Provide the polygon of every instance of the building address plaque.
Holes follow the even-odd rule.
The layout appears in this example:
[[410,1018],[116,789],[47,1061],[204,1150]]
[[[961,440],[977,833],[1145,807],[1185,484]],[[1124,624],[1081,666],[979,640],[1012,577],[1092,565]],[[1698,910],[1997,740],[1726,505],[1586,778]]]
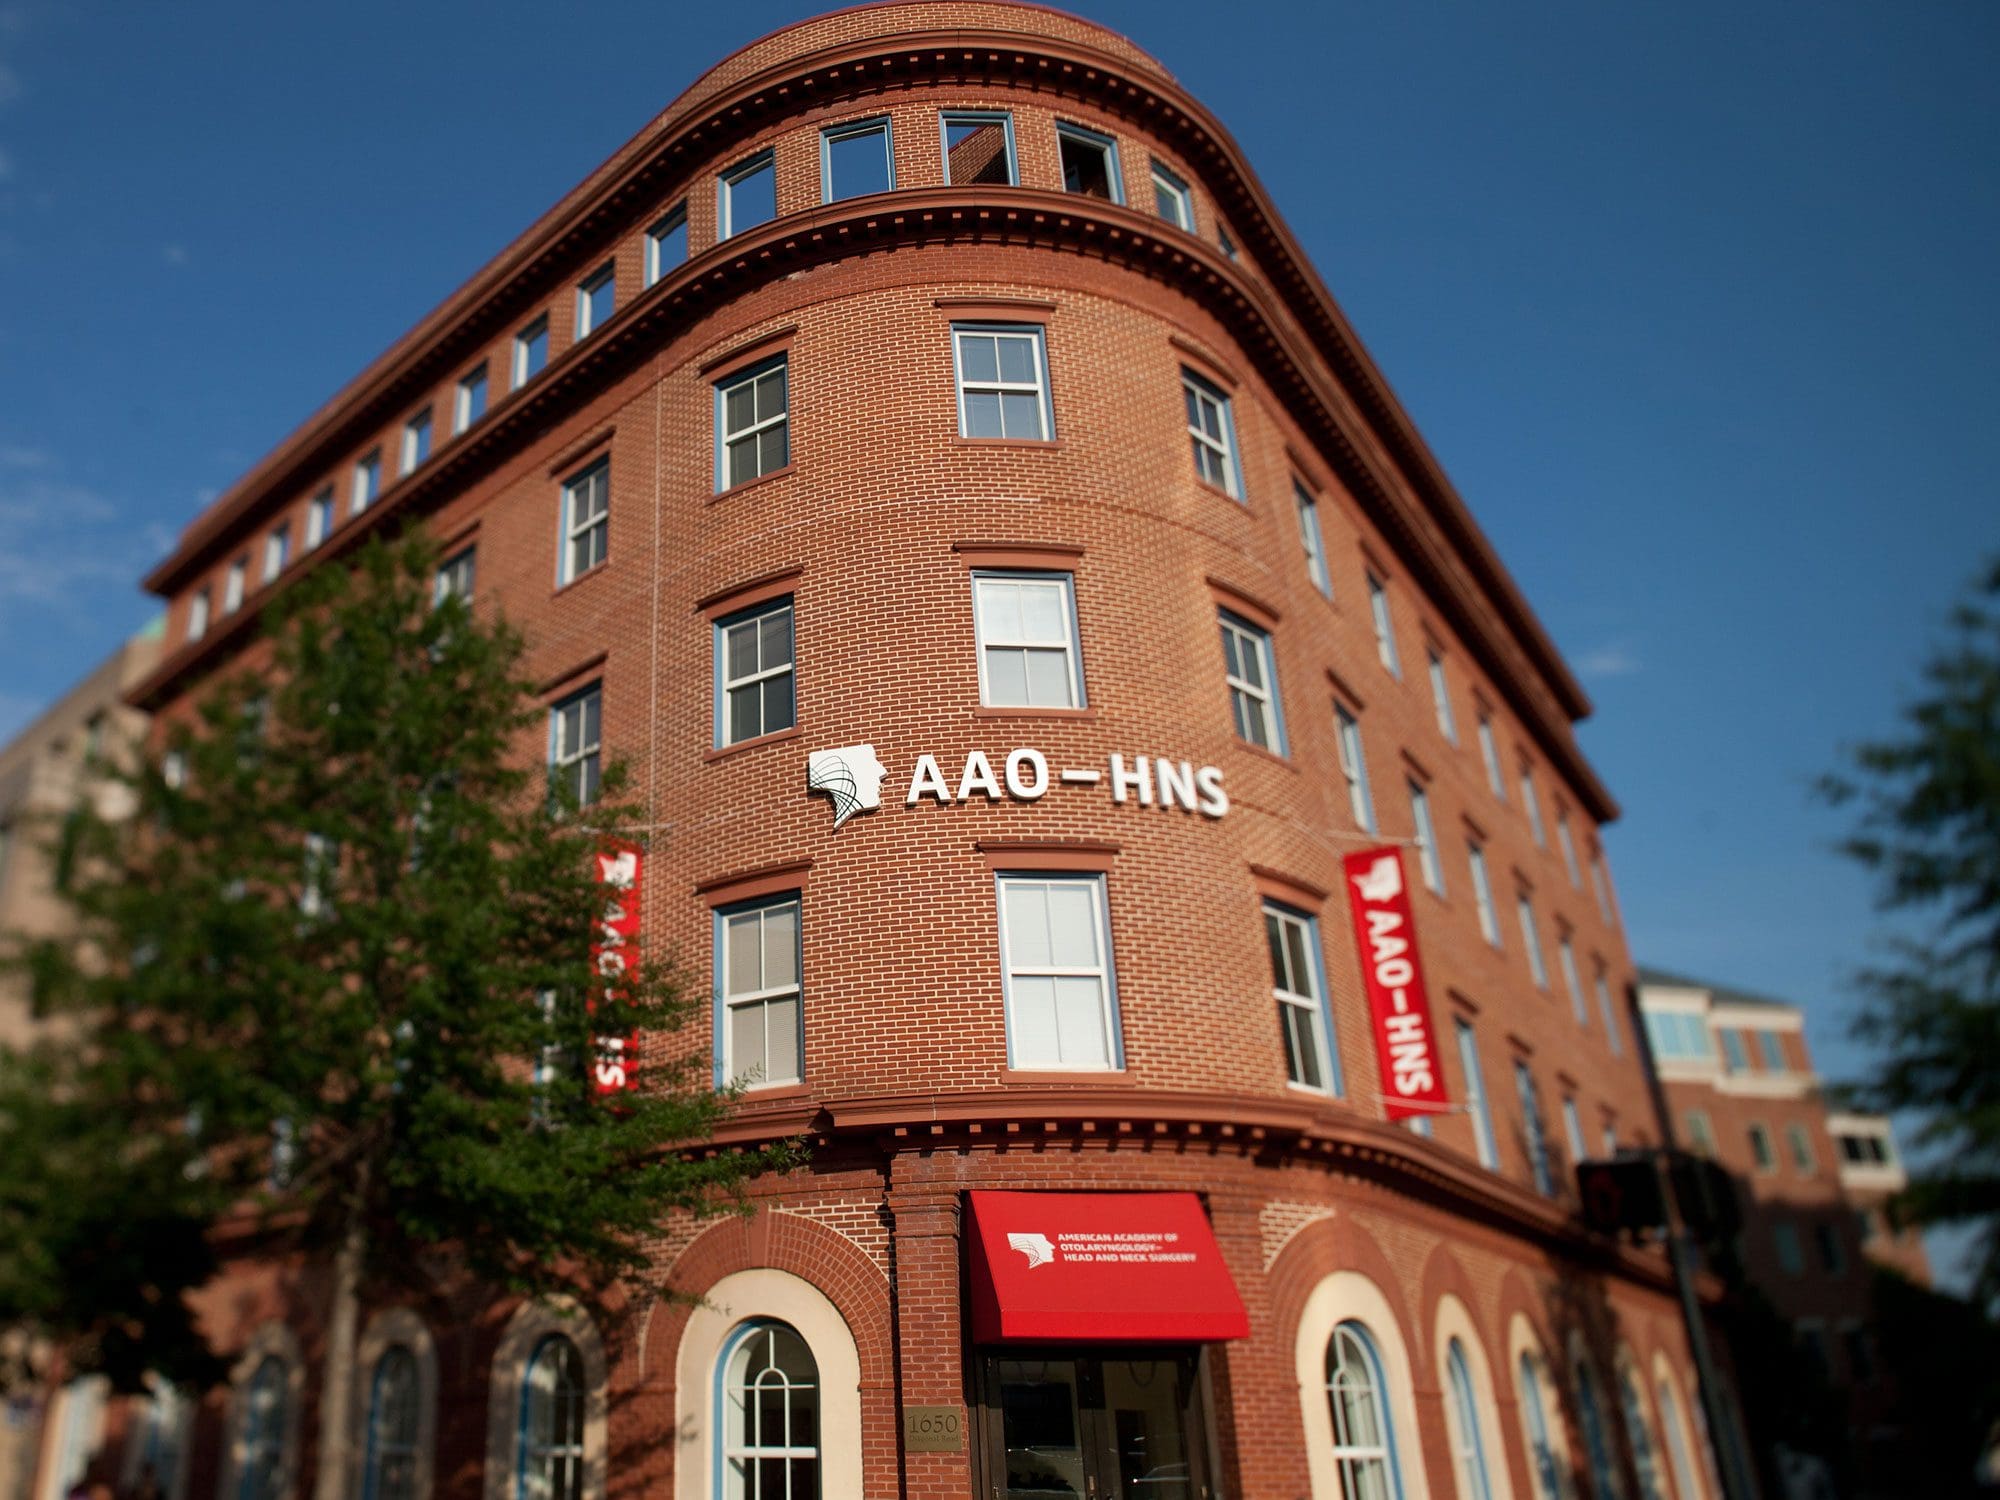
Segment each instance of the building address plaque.
[[903,1410],[904,1445],[907,1452],[959,1452],[963,1446],[963,1413],[960,1407],[952,1405],[910,1405]]

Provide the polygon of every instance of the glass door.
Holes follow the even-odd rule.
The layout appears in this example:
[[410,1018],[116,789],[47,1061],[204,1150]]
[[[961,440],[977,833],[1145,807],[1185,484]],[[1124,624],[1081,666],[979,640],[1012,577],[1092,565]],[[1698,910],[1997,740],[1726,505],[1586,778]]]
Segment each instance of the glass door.
[[1211,1494],[1200,1446],[1202,1422],[1198,1351],[1176,1348],[1137,1352],[1072,1350],[1024,1351],[988,1355],[981,1360],[981,1402],[991,1500],[1203,1500]]

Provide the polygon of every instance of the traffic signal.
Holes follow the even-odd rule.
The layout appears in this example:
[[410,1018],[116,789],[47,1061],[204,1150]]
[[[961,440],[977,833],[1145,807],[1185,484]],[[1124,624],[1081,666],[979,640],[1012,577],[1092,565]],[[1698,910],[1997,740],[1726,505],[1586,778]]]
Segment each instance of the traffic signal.
[[1579,1163],[1575,1172],[1584,1219],[1591,1227],[1605,1234],[1660,1228],[1667,1224],[1665,1198],[1654,1153],[1647,1152]]

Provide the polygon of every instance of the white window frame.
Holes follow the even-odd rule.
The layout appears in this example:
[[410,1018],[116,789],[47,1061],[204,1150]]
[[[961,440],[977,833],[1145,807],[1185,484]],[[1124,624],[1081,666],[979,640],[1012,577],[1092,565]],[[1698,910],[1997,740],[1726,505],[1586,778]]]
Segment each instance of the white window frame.
[[1365,573],[1369,598],[1371,619],[1378,649],[1378,659],[1383,667],[1391,676],[1401,680],[1400,662],[1386,582],[1371,566]]
[[[434,577],[433,605],[441,604],[448,597],[459,596],[469,605],[476,576],[476,545],[469,544],[456,550],[440,562]],[[465,587],[458,586],[462,575],[465,579]]]
[[[1198,416],[1213,407],[1220,436],[1209,432],[1199,420],[1190,419],[1187,424],[1197,481],[1220,489],[1231,498],[1243,502],[1243,493],[1234,428],[1232,398],[1212,381],[1183,365],[1181,373],[1185,408],[1192,404]],[[1219,484],[1204,468],[1204,455],[1218,465],[1222,476]]]
[[1795,1121],[1787,1124],[1786,1133],[1787,1148],[1796,1174],[1809,1177],[1816,1174],[1818,1167],[1816,1155],[1805,1127],[1802,1123]]
[[287,521],[278,524],[266,535],[262,581],[268,585],[279,576],[290,561],[290,547],[291,523]]
[[[1282,756],[1288,754],[1276,679],[1274,655],[1270,633],[1243,617],[1225,608],[1219,610],[1220,626],[1225,641],[1235,640],[1239,662],[1248,650],[1266,681],[1262,688],[1229,671],[1227,647],[1224,654],[1225,682],[1230,695],[1232,724],[1243,741]],[[1268,744],[1243,733],[1245,718],[1253,718],[1269,738]],[[1251,706],[1240,716],[1237,711],[1238,701]]]
[[1775,1175],[1779,1169],[1779,1158],[1776,1143],[1767,1124],[1761,1120],[1752,1120],[1746,1127],[1746,1135],[1749,1145],[1754,1174],[1761,1176]]
[[1605,861],[1601,850],[1593,847],[1590,858],[1590,867],[1596,900],[1602,918],[1609,925],[1616,926],[1615,911]]
[[[952,351],[960,437],[972,441],[1054,441],[1051,386],[1047,362],[1045,329],[1041,324],[985,323],[952,323]],[[969,394],[991,394],[1001,397],[1011,394],[1033,394],[1040,431],[1029,437],[1005,432],[1005,409],[1001,415],[1003,431],[1000,435],[970,433]],[[1006,381],[997,376],[998,339],[1015,339],[1027,342],[1032,348],[1035,379],[1028,383]],[[991,380],[972,380],[966,373],[964,341],[967,337],[986,337],[996,339],[996,376]]]
[[1532,764],[1522,761],[1520,775],[1520,789],[1523,806],[1526,812],[1535,844],[1540,848],[1547,848],[1544,825],[1535,791]]
[[399,476],[408,476],[429,459],[431,447],[433,416],[428,406],[408,417],[403,425],[399,446]]
[[233,560],[229,566],[225,578],[223,598],[223,616],[232,615],[240,610],[244,601],[248,579],[249,561],[247,553]]
[[1499,950],[1503,945],[1483,845],[1478,839],[1468,839],[1468,856],[1476,910],[1482,935],[1489,944]]
[[1497,1169],[1498,1155],[1489,1101],[1483,1084],[1483,1069],[1478,1054],[1476,1030],[1473,1023],[1461,1017],[1454,1017],[1454,1034],[1461,1071],[1464,1076],[1465,1112],[1472,1122],[1476,1155],[1481,1166],[1489,1170]]
[[[687,205],[684,200],[667,210],[647,231],[645,242],[644,284],[649,287],[659,282],[672,267],[685,263],[689,257]],[[664,247],[677,230],[684,244],[681,256],[670,264],[665,260]]]
[[[512,389],[519,390],[546,369],[548,361],[549,325],[548,315],[544,313],[524,324],[513,336],[510,364]],[[531,354],[538,339],[541,346],[540,364],[530,368]]]
[[1564,1094],[1562,1101],[1562,1110],[1567,1141],[1573,1164],[1583,1162],[1588,1155],[1576,1097],[1572,1094]]
[[1595,974],[1595,985],[1609,1049],[1614,1056],[1622,1055],[1622,1041],[1614,1004],[1605,970],[1600,962]]
[[[716,619],[713,629],[715,692],[714,748],[743,743],[795,728],[798,724],[797,623],[794,595],[785,595],[755,604]],[[788,618],[792,653],[782,664],[763,665],[760,648],[758,669],[740,677],[730,676],[729,645],[732,632],[746,628],[756,631],[761,644],[762,622],[782,613]],[[790,723],[771,728],[763,726],[763,684],[787,676],[792,682],[792,714]],[[731,693],[755,689],[758,694],[759,733],[738,738],[732,735]]]
[[[803,987],[803,915],[801,894],[795,890],[717,908],[714,913],[717,1035],[715,1045],[718,1087],[740,1082],[748,1090],[796,1085],[805,1082],[805,1025]],[[753,1004],[765,1011],[765,1058],[770,1056],[769,1002],[792,1000],[797,1021],[797,1069],[786,1077],[760,1074],[753,1079],[733,1052],[734,1013]],[[734,924],[755,920],[759,933],[758,950],[762,963],[765,925],[774,914],[790,913],[794,934],[793,978],[789,984],[763,985],[739,991],[732,989],[729,936]]]
[[1434,648],[1427,648],[1427,669],[1433,697],[1436,720],[1440,733],[1446,742],[1455,746],[1458,742],[1454,713],[1449,694],[1447,672],[1443,655]]
[[[551,778],[567,780],[581,777],[590,781],[589,796],[578,795],[579,806],[587,806],[595,801],[601,786],[602,764],[602,719],[603,705],[602,682],[593,682],[565,696],[550,707],[549,762]],[[594,698],[597,705],[597,736],[591,739],[582,739],[589,716],[585,707]],[[575,711],[578,741],[572,743],[567,715]]]
[[1294,479],[1293,486],[1302,546],[1309,578],[1317,589],[1328,598],[1332,598],[1332,588],[1316,499],[1299,480]]
[[[606,454],[562,481],[560,493],[561,534],[558,582],[564,586],[608,563],[609,521],[609,458]],[[603,506],[586,515],[580,513],[580,501],[601,487]],[[583,566],[578,565],[579,548],[587,555]]]
[[[719,494],[788,468],[793,461],[789,424],[791,387],[788,350],[729,373],[715,380],[716,490]],[[759,418],[754,415],[756,397],[753,389],[753,413],[751,422],[740,430],[727,428],[728,394],[746,384],[754,386],[775,372],[779,375],[784,393],[783,406],[774,416]],[[730,452],[731,443],[752,436],[757,437],[758,472],[737,478]],[[784,461],[770,469],[761,468],[762,434],[782,427],[785,445]]]
[[1523,1117],[1524,1139],[1534,1186],[1545,1196],[1555,1196],[1556,1184],[1545,1125],[1541,1115],[1538,1083],[1527,1061],[1517,1057],[1514,1062],[1515,1080]]
[[1502,769],[1492,719],[1489,712],[1482,708],[1479,712],[1477,734],[1490,789],[1497,800],[1503,803],[1507,800]]
[[185,639],[190,643],[198,641],[205,637],[210,626],[211,608],[211,596],[209,588],[205,586],[195,591],[191,597],[186,618]]
[[819,135],[821,177],[820,200],[822,204],[829,204],[871,194],[865,193],[849,193],[837,198],[832,195],[833,181],[832,149],[835,143],[871,135],[880,136],[886,171],[886,186],[879,191],[895,191],[896,179],[892,123],[890,115],[882,114],[824,127]]
[[[1059,172],[1064,142],[1073,142],[1082,147],[1098,149],[1103,153],[1111,202],[1123,205],[1125,201],[1118,145],[1114,137],[1092,129],[1066,121],[1056,121],[1057,150]],[[1065,191],[1075,191],[1068,188],[1065,180]]]
[[[1268,947],[1272,948],[1272,989],[1286,1046],[1288,1086],[1310,1092],[1338,1097],[1342,1092],[1341,1070],[1327,1002],[1318,918],[1268,898],[1261,904]],[[1300,973],[1277,972],[1281,953],[1286,971],[1292,970],[1294,955],[1287,944],[1271,942],[1274,926],[1279,937],[1297,936]],[[1311,1068],[1304,1067],[1303,1047],[1312,1047]],[[1317,1069],[1322,1080],[1315,1083],[1305,1074]]]
[[[775,148],[767,147],[741,160],[717,176],[717,240],[721,241],[779,217]],[[738,226],[735,222],[734,197],[737,188],[765,171],[771,172],[773,205],[772,218]]]
[[[1150,179],[1154,195],[1154,208],[1157,216],[1178,228],[1191,233],[1196,229],[1193,196],[1188,182],[1157,158],[1150,158]],[[1169,202],[1174,212],[1167,212]]]
[[[1115,971],[1108,914],[1107,878],[1103,874],[1018,870],[995,873],[996,908],[1009,1068],[1090,1073],[1122,1071],[1124,1064]],[[1023,1057],[1017,1042],[1015,983],[1020,977],[1093,978],[1099,983],[1101,1022],[1107,1062],[1065,1062],[1061,1058]],[[1007,903],[1012,892],[1031,886],[1050,888],[1063,885],[1088,889],[1101,964],[1096,966],[1050,964],[1045,966],[1015,965],[1009,949]]]
[[1437,846],[1437,838],[1427,789],[1413,778],[1406,782],[1409,791],[1421,873],[1426,887],[1439,896],[1446,895],[1441,853]]
[[1335,701],[1337,751],[1339,767],[1347,786],[1350,813],[1360,831],[1373,834],[1377,831],[1371,791],[1368,785],[1364,747],[1358,717],[1342,703]]
[[1713,1159],[1717,1154],[1717,1147],[1712,1120],[1707,1109],[1689,1109],[1685,1117],[1685,1126],[1691,1149],[1703,1156]]
[[379,498],[381,491],[381,457],[379,447],[356,460],[351,473],[350,514],[357,515],[363,512]]
[[1517,914],[1531,975],[1537,987],[1546,990],[1549,986],[1549,976],[1539,942],[1539,933],[1531,893],[1517,890]]
[[[1063,571],[977,569],[972,572],[974,632],[982,707],[1011,709],[1032,712],[1053,708],[1083,708],[1086,702],[1081,662],[1073,574]],[[1001,585],[1053,587],[1060,591],[1065,638],[1058,645],[1047,641],[998,639],[988,636],[982,594],[984,588]],[[1063,658],[1068,698],[1059,704],[1003,703],[996,700],[991,685],[988,654],[995,651],[1053,654],[1059,650]]]
[[1570,1000],[1574,1018],[1580,1027],[1588,1029],[1588,1007],[1575,957],[1573,939],[1568,932],[1559,932],[1559,964]]
[[[614,261],[606,261],[577,284],[575,288],[576,339],[580,342],[601,328],[616,315],[616,269]],[[609,290],[609,304],[599,317],[595,306],[598,293]]]
[[[716,1388],[722,1396],[723,1420],[717,1425],[717,1470],[725,1500],[748,1500],[753,1494],[763,1500],[782,1500],[777,1491],[765,1487],[745,1488],[737,1482],[744,1471],[755,1472],[759,1463],[774,1461],[782,1465],[785,1477],[784,1497],[803,1492],[792,1489],[792,1465],[810,1460],[813,1472],[808,1492],[816,1496],[828,1492],[823,1485],[824,1414],[819,1371],[809,1343],[799,1331],[777,1320],[760,1318],[747,1321],[732,1332],[716,1365]],[[802,1404],[790,1399],[801,1387],[780,1370],[774,1382],[747,1383],[738,1372],[738,1366],[747,1363],[758,1339],[776,1339],[778,1328],[795,1340],[813,1367],[813,1380],[802,1388],[809,1394]],[[748,1444],[743,1417],[752,1407],[751,1391],[756,1393],[755,1409],[762,1412],[772,1390],[780,1391],[783,1436],[793,1438],[796,1406],[802,1405],[811,1413],[815,1441],[807,1445],[795,1442]]]
[[324,544],[334,527],[336,506],[333,488],[329,485],[308,501],[304,550],[311,551]]
[[1567,806],[1558,800],[1556,816],[1557,838],[1572,889],[1581,889],[1581,874],[1570,824]]
[[[484,361],[461,376],[454,389],[453,410],[453,434],[462,434],[485,415],[490,395],[488,365]],[[475,391],[478,395],[478,411],[473,410]]]
[[977,125],[999,124],[1003,128],[1005,160],[1007,171],[1006,186],[1019,186],[1019,174],[1012,116],[1008,111],[946,110],[940,113],[940,144],[943,175],[947,185],[951,184],[949,132],[954,123]]

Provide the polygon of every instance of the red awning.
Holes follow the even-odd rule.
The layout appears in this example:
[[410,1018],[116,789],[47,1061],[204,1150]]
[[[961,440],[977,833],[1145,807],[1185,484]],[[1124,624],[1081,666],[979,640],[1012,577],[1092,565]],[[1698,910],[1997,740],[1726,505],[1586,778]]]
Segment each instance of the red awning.
[[1065,1342],[1197,1342],[1247,1337],[1248,1318],[1199,1199],[1193,1192],[1085,1193],[974,1191],[969,1194],[971,1227],[969,1240],[972,1337],[979,1343]]

